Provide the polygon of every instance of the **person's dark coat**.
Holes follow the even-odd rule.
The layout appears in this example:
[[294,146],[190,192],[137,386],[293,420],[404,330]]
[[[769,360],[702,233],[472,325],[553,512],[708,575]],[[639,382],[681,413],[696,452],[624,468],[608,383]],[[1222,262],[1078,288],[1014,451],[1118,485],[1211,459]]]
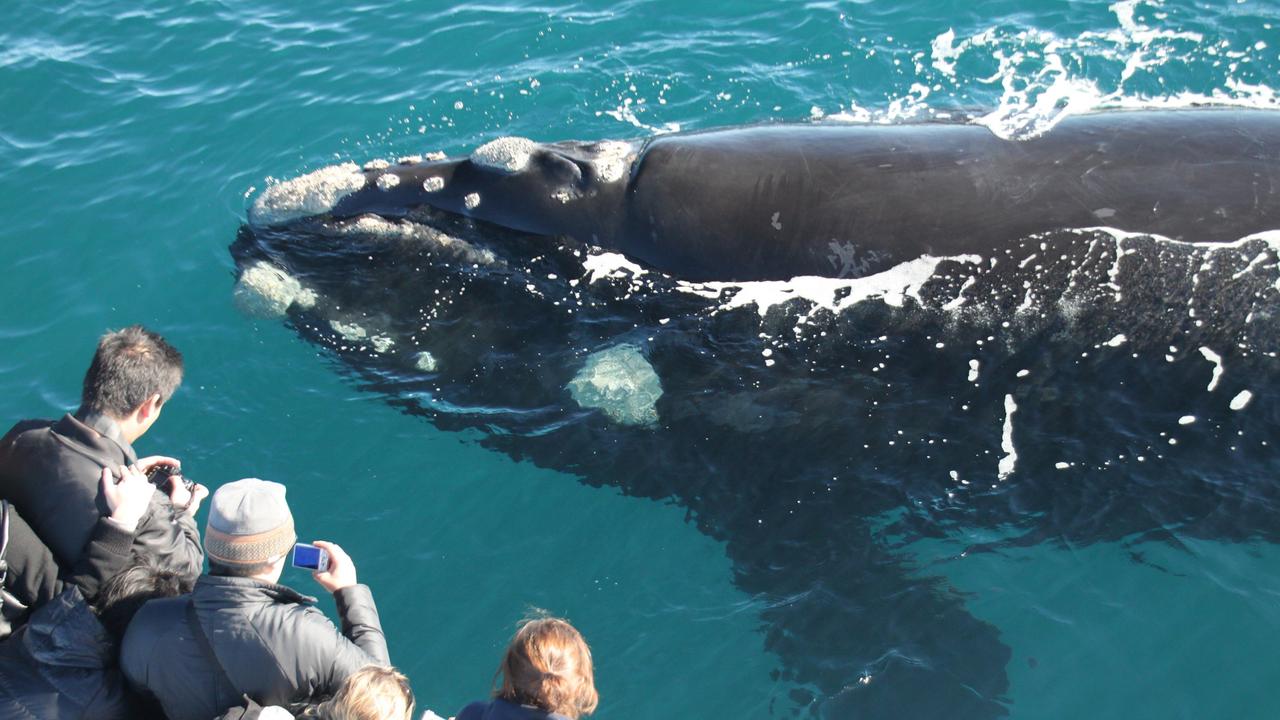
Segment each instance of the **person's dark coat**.
[[499,698],[488,701],[481,701],[470,703],[457,714],[455,720],[569,720],[566,716],[555,713],[550,713],[532,706],[515,704]]
[[[370,590],[364,584],[342,589],[334,594],[342,625],[341,635],[321,611],[311,607],[315,600],[286,587],[253,579],[204,575],[198,579],[192,595],[147,602],[134,618],[125,634],[120,661],[128,681],[139,692],[156,698],[169,720],[209,720],[248,697],[261,704],[285,706],[333,694],[347,677],[368,664],[390,665],[384,636]],[[188,618],[188,604],[192,604],[221,672]]]
[[[0,440],[0,495],[14,504],[63,569],[73,566],[91,536],[98,519],[111,513],[100,491],[102,468],[134,463],[138,459],[133,447],[121,437],[119,426],[108,417],[91,414],[79,417],[68,414],[58,421],[22,421]],[[156,558],[164,568],[194,581],[202,569],[204,556],[195,519],[173,507],[167,495],[156,491],[148,511],[139,523],[133,543],[136,553]]]
[[25,623],[29,615],[62,592],[68,583],[77,586],[87,603],[94,602],[101,587],[128,564],[134,535],[106,517],[99,518],[95,524],[90,538],[75,565],[64,571],[58,565],[52,553],[41,541],[15,508],[10,507],[8,513],[8,540],[5,550],[6,571],[3,586],[4,594],[0,612],[0,639],[8,637],[11,631]]
[[70,584],[55,598],[33,613],[28,623],[0,645],[0,717],[42,720],[107,720],[137,717],[125,694],[123,680],[117,667],[115,645],[76,587]]

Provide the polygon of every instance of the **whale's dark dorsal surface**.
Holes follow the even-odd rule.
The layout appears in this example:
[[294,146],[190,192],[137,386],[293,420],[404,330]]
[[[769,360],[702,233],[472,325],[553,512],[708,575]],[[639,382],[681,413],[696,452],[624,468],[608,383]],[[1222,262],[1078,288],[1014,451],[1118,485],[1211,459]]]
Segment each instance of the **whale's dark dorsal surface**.
[[830,718],[940,717],[989,720],[1007,716],[1029,628],[996,627],[990,601],[1007,589],[964,594],[966,567],[1013,553],[996,567],[1017,573],[1028,549],[1052,562],[1053,549],[1194,539],[1280,542],[1280,458],[1274,451],[1280,393],[1280,260],[1276,180],[1280,112],[1195,110],[1103,114],[1068,118],[1039,139],[1008,142],[975,125],[769,126],[656,137],[647,141],[539,144],[514,137],[492,142],[466,157],[336,165],[271,187],[256,199],[231,251],[237,266],[236,299],[250,312],[278,318],[340,363],[363,388],[442,429],[473,433],[490,449],[632,495],[680,504],[701,531],[723,542],[736,585],[751,596],[795,707],[776,710]]
[[[1044,136],[1022,141],[1004,140],[979,125],[934,123],[895,125],[770,125],[661,136],[643,142],[565,143],[540,144],[520,138],[498,139],[467,157],[367,168],[362,180],[352,173],[348,191],[331,211],[339,219],[368,213],[401,218],[416,208],[431,208],[527,233],[566,236],[624,254],[643,265],[688,280],[770,280],[800,276],[861,277],[924,255],[984,254],[1038,232],[1103,226],[1190,242],[1226,242],[1280,226],[1280,113],[1221,109],[1100,113],[1067,118]],[[266,194],[250,219],[272,221],[279,197]]]

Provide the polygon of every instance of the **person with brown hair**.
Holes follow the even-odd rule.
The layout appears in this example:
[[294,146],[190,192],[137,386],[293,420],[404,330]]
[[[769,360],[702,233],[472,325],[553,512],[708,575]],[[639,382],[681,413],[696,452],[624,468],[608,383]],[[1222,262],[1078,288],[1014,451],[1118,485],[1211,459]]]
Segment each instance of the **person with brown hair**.
[[509,645],[495,678],[494,700],[470,703],[458,714],[456,720],[575,720],[593,712],[598,704],[590,649],[581,634],[567,620],[551,617],[541,617],[522,621]]
[[0,496],[12,503],[64,571],[74,566],[100,519],[111,514],[100,481],[108,474],[120,479],[119,466],[132,466],[144,474],[163,468],[149,510],[138,523],[132,542],[134,554],[154,558],[162,567],[194,582],[205,562],[195,516],[209,489],[183,480],[177,459],[159,455],[139,458],[133,445],[153,426],[181,383],[184,367],[182,354],[156,333],[137,325],[103,334],[83,380],[80,409],[57,420],[23,420],[0,438]]

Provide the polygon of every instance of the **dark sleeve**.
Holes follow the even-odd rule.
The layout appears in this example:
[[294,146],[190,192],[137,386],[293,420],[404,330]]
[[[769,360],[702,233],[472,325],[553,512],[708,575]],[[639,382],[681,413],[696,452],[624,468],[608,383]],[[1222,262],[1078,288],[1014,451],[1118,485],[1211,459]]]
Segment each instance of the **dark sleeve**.
[[333,694],[347,677],[369,665],[390,665],[386,644],[369,588],[362,584],[336,591],[334,595],[342,625],[341,634],[324,613],[313,607],[296,607],[296,620],[291,623],[297,635],[286,644],[290,655],[281,662],[281,666],[296,668],[295,686],[300,689],[299,697],[311,698]]
[[455,720],[481,720],[489,703],[481,701],[477,701],[469,704],[457,713]]
[[108,518],[100,518],[76,565],[66,573],[61,573],[51,552],[40,540],[16,511],[10,506],[10,533],[6,559],[9,565],[9,572],[4,587],[24,604],[33,609],[44,604],[62,591],[65,582],[77,585],[87,601],[92,602],[103,584],[124,568],[129,563],[133,534]]
[[40,606],[57,594],[62,585],[58,580],[59,568],[52,554],[11,505],[8,516],[8,542],[5,549],[5,560],[8,567],[3,587],[21,604],[32,609]]
[[149,509],[139,522],[134,544],[139,553],[155,558],[167,569],[174,571],[192,581],[202,572],[204,556],[194,518],[185,513],[174,509],[168,497],[157,491],[153,496]]
[[334,593],[337,610],[342,622],[342,634],[381,665],[391,665],[386,639],[380,624],[380,619],[370,589],[367,585],[358,584],[351,587],[340,589]]

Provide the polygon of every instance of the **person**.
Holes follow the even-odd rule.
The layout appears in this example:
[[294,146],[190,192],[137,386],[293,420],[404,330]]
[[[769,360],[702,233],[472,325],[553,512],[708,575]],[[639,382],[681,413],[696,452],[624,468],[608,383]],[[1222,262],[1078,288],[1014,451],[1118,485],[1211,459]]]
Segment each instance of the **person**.
[[[407,678],[393,668],[372,665],[362,669],[347,677],[332,698],[317,705],[303,710],[296,718],[323,720],[412,720],[415,706],[415,699]],[[262,707],[250,698],[245,706],[230,709],[216,720],[269,720],[273,717],[294,720],[295,714],[280,706]]]
[[[137,325],[103,335],[83,382],[81,408],[57,421],[28,420],[17,423],[0,441],[0,495],[14,505],[63,568],[72,566],[94,531],[100,517],[110,514],[98,482],[104,469],[135,465],[144,474],[159,466],[179,467],[178,460],[160,455],[139,459],[132,445],[151,428],[180,383],[183,370],[182,355],[158,335]],[[194,580],[203,566],[203,554],[194,516],[208,489],[200,485],[189,486],[177,475],[171,477],[163,493],[157,488],[149,511],[140,521],[133,540],[135,552],[158,559],[163,566]]]
[[581,634],[567,620],[551,617],[541,617],[523,621],[511,641],[495,677],[494,700],[470,703],[457,714],[456,720],[573,720],[593,713],[598,704],[598,695],[594,685],[593,665],[590,649]]
[[[0,645],[0,716],[52,720],[83,719],[106,720],[147,717],[146,709],[131,702],[116,664],[119,642],[133,613],[148,599],[177,595],[188,590],[191,585],[147,556],[133,559],[130,550],[133,530],[150,505],[153,488],[142,473],[123,468],[123,480],[106,491],[113,513],[102,522],[116,532],[98,532],[65,580],[42,578],[32,586],[56,592],[53,597],[32,612],[28,622]],[[26,558],[52,554],[30,532],[9,535],[9,544],[17,543]],[[52,560],[42,560],[28,567],[29,573],[49,569]],[[85,597],[97,597],[92,606]]]
[[133,538],[140,521],[149,510],[154,490],[143,474],[132,468],[121,466],[113,473],[103,472],[101,490],[111,514],[98,520],[90,538],[75,565],[63,572],[52,554],[16,509],[0,500],[0,538],[0,562],[3,566],[3,593],[0,597],[0,639],[8,637],[13,629],[22,626],[30,614],[61,593],[68,584],[75,584],[85,602],[95,602],[101,585],[127,565],[130,558]]
[[369,587],[357,583],[356,569],[350,557],[337,544],[315,541],[330,557],[328,569],[312,573],[316,582],[333,594],[342,623],[342,633],[312,604],[316,601],[278,583],[287,556],[296,541],[293,518],[287,503],[284,485],[251,478],[224,484],[212,497],[205,537],[210,572],[198,578],[191,596],[149,603],[139,613],[125,634],[120,663],[129,682],[140,692],[157,700],[169,720],[207,720],[242,702],[243,695],[261,705],[287,706],[333,694],[346,678],[367,665],[390,665],[386,643]]

